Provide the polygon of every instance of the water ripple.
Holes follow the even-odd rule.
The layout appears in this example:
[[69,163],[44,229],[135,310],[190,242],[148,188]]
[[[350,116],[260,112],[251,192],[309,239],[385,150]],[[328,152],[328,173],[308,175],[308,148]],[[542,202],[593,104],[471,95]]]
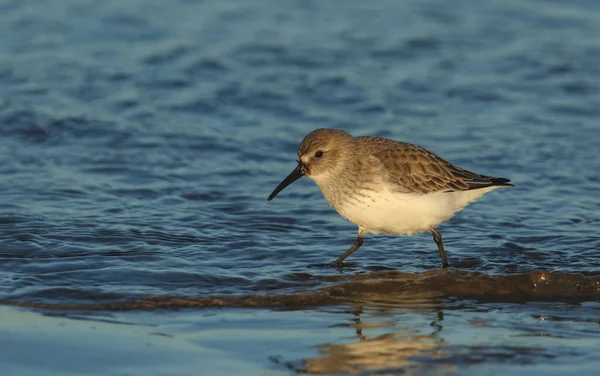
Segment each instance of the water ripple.
[[[0,21],[8,38],[0,39],[0,210],[0,298],[9,304],[133,308],[200,306],[266,306],[324,304],[359,301],[381,304],[394,299],[394,290],[432,294],[439,298],[530,300],[593,300],[599,297],[591,288],[600,269],[598,258],[599,161],[595,154],[600,140],[597,121],[600,104],[600,48],[591,36],[598,34],[598,8],[537,0],[532,3],[468,2],[458,7],[424,2],[326,3],[261,1],[256,4],[233,5],[178,1],[176,6],[151,2],[87,4],[65,0],[62,7],[39,4],[34,9],[18,2],[1,3]],[[348,249],[356,237],[356,227],[339,218],[308,179],[298,181],[270,203],[265,198],[295,165],[296,149],[303,136],[316,127],[342,127],[357,135],[377,135],[417,143],[466,168],[513,179],[516,189],[488,195],[440,227],[450,260],[464,274],[438,272],[439,256],[428,234],[411,237],[369,236],[343,270],[322,267]],[[542,270],[554,282],[531,287]],[[379,284],[361,281],[361,277],[390,279]]]

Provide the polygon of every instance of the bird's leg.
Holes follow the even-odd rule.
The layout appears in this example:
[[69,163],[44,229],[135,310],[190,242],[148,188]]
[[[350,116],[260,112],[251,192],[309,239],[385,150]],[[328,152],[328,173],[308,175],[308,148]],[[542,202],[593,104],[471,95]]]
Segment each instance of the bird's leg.
[[445,253],[445,252],[441,235],[434,228],[430,228],[430,230],[429,230],[432,234],[435,242],[438,247],[443,264],[442,263],[442,268],[450,267],[449,266]]
[[341,266],[342,262],[355,251],[362,246],[363,242],[364,233],[360,228],[359,230],[358,237],[356,241],[350,249],[348,250],[341,256],[336,260],[329,265],[331,266]]

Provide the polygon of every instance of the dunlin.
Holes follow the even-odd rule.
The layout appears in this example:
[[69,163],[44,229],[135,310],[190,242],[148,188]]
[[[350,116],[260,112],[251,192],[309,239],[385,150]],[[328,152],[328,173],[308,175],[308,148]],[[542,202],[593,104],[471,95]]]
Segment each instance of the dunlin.
[[272,199],[283,189],[304,175],[314,180],[329,203],[341,216],[358,225],[358,238],[351,248],[330,265],[339,267],[342,262],[362,245],[365,233],[410,235],[427,231],[431,233],[440,253],[443,268],[448,266],[442,239],[436,227],[449,219],[458,211],[484,194],[498,188],[513,186],[508,179],[477,174],[454,165],[423,148],[412,144],[376,137],[352,137],[347,131],[331,129],[316,129],[303,139],[298,151],[297,167],[278,185],[268,198]]

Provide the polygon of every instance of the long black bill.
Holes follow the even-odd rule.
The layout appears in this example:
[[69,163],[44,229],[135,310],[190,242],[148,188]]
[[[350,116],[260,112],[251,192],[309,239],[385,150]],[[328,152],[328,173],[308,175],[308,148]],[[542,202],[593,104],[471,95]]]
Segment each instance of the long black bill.
[[286,187],[298,179],[305,175],[306,170],[302,164],[298,164],[298,166],[279,184],[269,196],[267,200],[272,200],[276,195]]

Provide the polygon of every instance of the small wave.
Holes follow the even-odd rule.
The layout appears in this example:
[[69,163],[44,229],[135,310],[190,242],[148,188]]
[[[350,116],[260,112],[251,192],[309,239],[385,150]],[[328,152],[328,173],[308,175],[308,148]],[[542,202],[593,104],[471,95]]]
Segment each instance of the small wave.
[[[298,309],[308,307],[356,304],[367,306],[405,306],[409,304],[419,304],[432,303],[442,300],[474,300],[482,302],[502,302],[523,303],[535,301],[576,303],[586,301],[600,301],[600,276],[587,276],[575,273],[554,273],[538,272],[509,275],[496,275],[452,269],[442,269],[423,273],[404,273],[396,271],[385,271],[359,275],[338,284],[330,285],[321,289],[296,293],[267,295],[263,294],[195,297],[185,296],[150,296],[120,299],[118,302],[97,304],[64,304],[20,301],[0,300],[0,304],[46,309],[69,310],[135,310],[158,309],[205,308],[221,307]],[[82,292],[88,302],[95,299]]]

